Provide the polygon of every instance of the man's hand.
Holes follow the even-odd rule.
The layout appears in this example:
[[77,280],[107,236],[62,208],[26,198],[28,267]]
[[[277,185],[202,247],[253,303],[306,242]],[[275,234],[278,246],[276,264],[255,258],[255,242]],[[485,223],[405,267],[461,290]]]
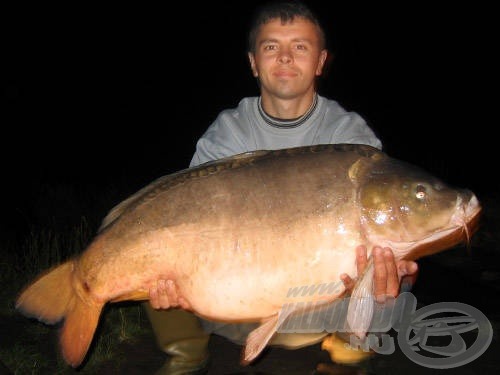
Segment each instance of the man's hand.
[[[386,296],[398,297],[402,286],[406,292],[415,283],[418,271],[418,266],[416,262],[412,261],[401,260],[396,263],[391,249],[387,247],[383,248],[375,246],[372,252],[374,263],[374,294],[377,302],[383,303]],[[368,263],[366,246],[361,245],[356,248],[356,262],[358,275],[361,275]],[[355,281],[346,274],[342,274],[341,278],[347,290],[353,290]]]
[[151,306],[155,309],[167,309],[171,308],[180,307],[189,311],[191,308],[190,304],[181,296],[178,294],[177,287],[173,280],[169,280],[159,279],[157,284],[152,286],[149,291],[149,299]]

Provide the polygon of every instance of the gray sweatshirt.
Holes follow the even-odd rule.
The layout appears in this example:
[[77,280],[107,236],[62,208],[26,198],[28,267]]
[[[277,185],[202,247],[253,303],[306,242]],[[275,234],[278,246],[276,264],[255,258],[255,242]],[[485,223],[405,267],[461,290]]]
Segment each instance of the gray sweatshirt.
[[367,144],[382,149],[382,144],[360,115],[354,112],[348,112],[335,101],[327,99],[318,95],[308,112],[296,120],[282,122],[267,115],[262,110],[259,97],[250,97],[242,99],[237,108],[222,111],[198,141],[195,153],[190,163],[190,167],[214,160],[245,152],[259,150],[267,150],[321,144],[343,143]]
[[[200,139],[198,140],[195,153],[190,164],[191,167],[210,161],[249,151],[276,149],[320,144],[343,143],[368,144],[381,149],[383,145],[359,114],[345,111],[337,102],[320,96],[316,96],[313,104],[306,114],[295,120],[283,121],[271,117],[265,114],[260,105],[260,97],[251,97],[242,99],[237,108],[222,111]],[[247,336],[252,330],[258,327],[259,323],[228,323],[209,321],[201,318],[203,329],[208,333],[215,333],[240,344],[244,343]],[[269,345],[279,345],[291,348],[296,348],[315,343],[322,339],[327,333],[323,332],[308,334],[276,334]]]

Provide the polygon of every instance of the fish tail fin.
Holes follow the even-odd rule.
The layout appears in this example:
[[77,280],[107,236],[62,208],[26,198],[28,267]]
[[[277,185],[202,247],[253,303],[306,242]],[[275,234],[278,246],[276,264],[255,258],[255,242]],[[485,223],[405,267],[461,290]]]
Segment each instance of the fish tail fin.
[[43,273],[21,293],[16,302],[16,308],[25,316],[36,319],[47,324],[54,324],[65,318],[64,324],[61,330],[60,340],[63,356],[68,364],[76,368],[83,360],[92,340],[103,305],[96,303],[89,299],[84,301],[74,289],[73,272],[75,265],[75,260],[70,260]]
[[21,293],[16,302],[16,309],[26,316],[31,318],[35,318],[47,324],[54,324],[61,320],[66,314],[68,304],[74,293],[71,281],[72,274],[75,262],[73,259],[46,271],[42,274]]
[[60,343],[64,360],[73,367],[79,366],[82,362],[89,348],[98,324],[99,318],[104,304],[90,303],[84,301],[75,293],[69,304],[64,323],[60,333]]

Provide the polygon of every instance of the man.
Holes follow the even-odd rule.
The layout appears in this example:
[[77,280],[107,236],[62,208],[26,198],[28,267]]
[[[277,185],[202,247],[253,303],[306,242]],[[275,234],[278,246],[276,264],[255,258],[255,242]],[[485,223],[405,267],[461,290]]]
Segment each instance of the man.
[[[238,108],[222,111],[198,142],[190,166],[248,151],[263,149],[276,149],[326,143],[349,143],[368,144],[378,148],[382,147],[381,142],[358,114],[346,111],[336,102],[317,95],[316,80],[322,74],[328,56],[324,33],[318,21],[311,11],[301,3],[292,1],[268,3],[257,13],[250,31],[248,55],[252,73],[257,80],[260,88],[260,96],[241,99]],[[208,336],[213,332],[223,335],[236,342],[242,341],[253,325],[223,324],[203,321],[203,329],[195,315],[185,311],[174,309],[167,311],[155,310],[146,305],[150,319],[160,347],[171,356],[161,371],[166,374],[190,374],[204,371],[208,361]],[[373,250],[375,266],[375,295],[381,297],[385,295],[397,296],[402,275],[416,275],[417,267],[415,262],[400,261],[397,265],[390,249],[377,248]],[[150,303],[153,308],[166,308],[175,306],[188,307],[187,302],[177,298],[175,286],[172,282],[159,281],[157,289],[151,290]],[[292,335],[277,336],[272,343],[292,347],[314,342],[325,335],[300,336],[295,342]],[[359,273],[365,268],[367,248],[358,246],[356,259]],[[353,281],[345,274],[342,279],[346,287],[352,287]]]

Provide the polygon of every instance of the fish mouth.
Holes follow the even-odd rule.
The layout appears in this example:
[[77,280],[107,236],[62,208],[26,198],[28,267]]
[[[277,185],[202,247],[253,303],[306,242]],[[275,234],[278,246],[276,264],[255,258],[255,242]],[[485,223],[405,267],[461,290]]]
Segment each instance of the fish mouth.
[[435,235],[431,236],[428,240],[417,246],[408,254],[401,259],[415,260],[425,256],[431,255],[447,249],[451,248],[460,244],[464,244],[469,248],[472,236],[476,233],[479,228],[482,210],[478,200],[473,194],[466,205],[462,204],[463,209],[457,211],[451,221],[454,225],[450,228],[438,234],[437,240]]

